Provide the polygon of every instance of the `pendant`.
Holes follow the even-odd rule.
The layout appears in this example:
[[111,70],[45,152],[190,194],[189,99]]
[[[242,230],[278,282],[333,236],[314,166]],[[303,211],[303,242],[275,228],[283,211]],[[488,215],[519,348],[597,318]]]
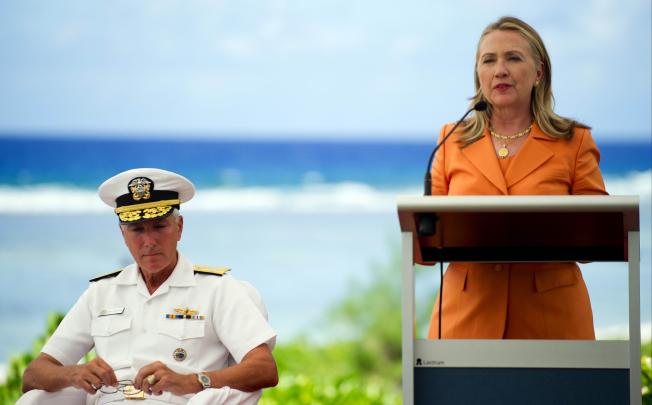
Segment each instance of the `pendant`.
[[503,147],[498,150],[498,156],[502,158],[506,158],[509,154],[509,150],[507,148],[505,144]]

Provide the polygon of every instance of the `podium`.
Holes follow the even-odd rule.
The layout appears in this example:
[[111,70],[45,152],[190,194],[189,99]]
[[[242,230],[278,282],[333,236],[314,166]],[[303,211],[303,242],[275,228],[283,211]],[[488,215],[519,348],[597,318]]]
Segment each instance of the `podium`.
[[[640,369],[639,202],[636,196],[442,196],[411,197],[398,197],[398,213],[402,236],[402,346],[403,404],[533,404],[641,404]],[[561,262],[565,261],[608,262],[628,262],[629,341],[541,340],[439,340],[415,339],[415,306],[414,265],[453,261],[472,262]],[[424,233],[420,225],[431,224],[430,232]]]

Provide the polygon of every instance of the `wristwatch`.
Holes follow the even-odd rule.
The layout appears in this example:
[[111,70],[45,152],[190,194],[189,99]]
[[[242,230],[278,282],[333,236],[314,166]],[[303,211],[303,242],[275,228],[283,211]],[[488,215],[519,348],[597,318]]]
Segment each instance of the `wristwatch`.
[[197,373],[197,378],[200,384],[202,385],[203,389],[206,389],[211,388],[211,381],[210,377],[203,373]]

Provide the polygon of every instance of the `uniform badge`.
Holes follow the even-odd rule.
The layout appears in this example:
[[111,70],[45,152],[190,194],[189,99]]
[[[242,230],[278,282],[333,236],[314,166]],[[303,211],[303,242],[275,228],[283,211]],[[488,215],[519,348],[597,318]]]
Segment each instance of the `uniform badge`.
[[177,314],[188,316],[196,315],[199,312],[195,310],[192,310],[186,307],[187,308],[175,308],[174,311]]
[[202,315],[198,315],[198,310],[192,310],[186,307],[187,308],[174,308],[174,313],[170,314],[165,314],[166,319],[186,319],[199,320],[203,320],[206,318]]
[[119,307],[117,308],[107,308],[103,309],[99,312],[98,317],[104,316],[115,315],[119,315],[124,313],[125,309],[125,307]]
[[174,360],[179,361],[184,361],[187,357],[187,353],[185,349],[181,348],[177,348],[173,353],[173,356]]
[[145,177],[139,177],[131,180],[128,186],[131,193],[134,201],[138,201],[142,199],[147,200],[151,198],[151,193],[150,193],[153,182],[149,179]]

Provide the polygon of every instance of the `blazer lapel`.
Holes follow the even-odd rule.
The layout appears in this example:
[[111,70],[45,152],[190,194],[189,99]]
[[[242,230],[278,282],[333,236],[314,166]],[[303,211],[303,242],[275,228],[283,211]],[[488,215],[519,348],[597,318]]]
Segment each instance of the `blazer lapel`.
[[508,188],[528,175],[543,164],[548,160],[553,157],[553,152],[546,146],[546,142],[557,141],[543,133],[535,123],[532,129],[530,137],[523,145],[514,158],[514,160],[505,174],[505,179]]
[[483,176],[491,182],[503,195],[507,195],[507,189],[506,182],[498,162],[494,147],[486,129],[482,138],[465,148],[461,149],[462,152]]

